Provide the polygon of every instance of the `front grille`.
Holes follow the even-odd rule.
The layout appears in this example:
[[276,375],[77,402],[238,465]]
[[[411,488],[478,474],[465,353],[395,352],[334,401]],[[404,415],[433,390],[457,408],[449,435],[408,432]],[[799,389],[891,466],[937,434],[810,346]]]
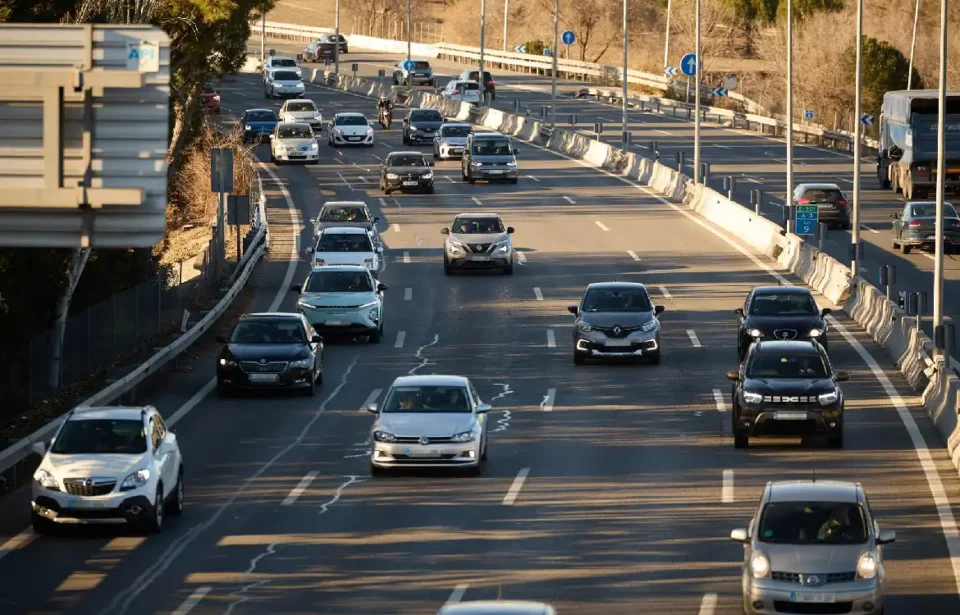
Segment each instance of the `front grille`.
[[597,331],[603,333],[608,337],[613,338],[622,338],[626,337],[632,333],[640,330],[640,327],[619,327],[619,333],[614,329],[617,327],[593,327]]
[[288,362],[282,361],[278,361],[262,363],[251,361],[240,361],[240,369],[245,373],[281,373],[285,371],[288,364]]
[[114,490],[117,481],[114,479],[63,479],[64,491],[72,495],[81,496],[100,496],[108,494]]
[[853,603],[851,602],[840,602],[829,604],[807,603],[795,603],[784,601],[774,601],[774,608],[779,613],[784,613],[800,615],[843,615],[851,612]]
[[796,339],[797,335],[797,330],[793,329],[778,329],[773,332],[774,338],[778,340],[791,340]]
[[483,244],[476,244],[468,243],[467,246],[472,253],[484,253],[488,251],[492,245],[491,243]]
[[[405,444],[420,444],[420,437],[396,437],[396,443]],[[443,444],[452,442],[452,437],[429,437],[429,444]]]
[[[807,573],[804,577],[816,576],[826,584],[840,583],[854,581],[856,577],[856,572],[833,573],[812,575]],[[792,583],[801,584],[801,575],[796,573],[773,571],[771,575],[772,580]]]
[[763,400],[765,403],[806,404],[818,403],[818,396],[814,395],[815,396],[764,396]]
[[360,307],[359,305],[325,305],[323,306],[311,306],[315,309],[320,309],[324,310],[331,309],[331,310],[336,309],[345,310],[352,309],[356,309]]

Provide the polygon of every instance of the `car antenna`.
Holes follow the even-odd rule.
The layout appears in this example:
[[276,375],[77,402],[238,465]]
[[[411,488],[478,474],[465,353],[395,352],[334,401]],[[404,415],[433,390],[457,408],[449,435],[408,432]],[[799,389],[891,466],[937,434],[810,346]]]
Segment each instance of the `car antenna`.
[[815,484],[816,480],[816,472],[817,471],[813,470],[813,481]]

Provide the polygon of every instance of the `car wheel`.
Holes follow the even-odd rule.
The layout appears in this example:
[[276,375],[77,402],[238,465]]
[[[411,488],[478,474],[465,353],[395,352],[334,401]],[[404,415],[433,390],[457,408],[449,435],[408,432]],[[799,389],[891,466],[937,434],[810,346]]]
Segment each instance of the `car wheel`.
[[383,468],[376,466],[371,463],[370,468],[370,473],[372,477],[381,477],[387,475],[387,471]]
[[503,273],[506,275],[513,275],[514,268],[512,260],[511,261],[507,266],[503,268]]
[[391,189],[385,186],[384,185],[383,191],[385,195],[390,195],[391,193]]
[[482,443],[481,456],[481,461],[487,461],[488,457],[488,443],[485,437]]
[[581,352],[574,351],[573,356],[573,361],[575,365],[584,365],[586,361],[586,357]]
[[435,151],[434,150],[433,157],[435,160],[439,160],[440,158],[439,154]]
[[270,162],[276,164],[277,161],[273,152],[271,148],[270,157]]
[[378,328],[378,329],[370,333],[368,337],[369,342],[373,344],[380,344],[382,337],[382,329]]
[[749,444],[749,436],[743,434],[739,432],[734,432],[734,447],[738,449],[743,449],[748,448]]
[[462,181],[467,181],[468,179],[468,177],[466,171],[461,166],[461,177]]
[[184,507],[184,486],[183,482],[184,478],[184,473],[182,465],[178,472],[177,482],[173,496],[167,504],[165,513],[170,516],[179,516],[182,514]]
[[482,474],[482,467],[478,460],[478,462],[476,465],[471,467],[467,469],[467,475],[474,477],[480,477]]
[[828,447],[835,449],[842,449],[844,446],[844,438],[842,422],[841,421],[840,429],[838,433],[830,434],[828,436]]
[[217,392],[219,396],[224,398],[231,397],[233,392],[232,388],[228,384],[218,381],[217,386]]
[[317,386],[320,387],[323,385],[324,378],[322,364],[322,358],[321,361],[321,366],[320,370],[318,370],[315,381]]
[[431,185],[429,187],[425,188],[424,192],[427,194],[434,194],[435,192],[435,186]]
[[151,513],[151,518],[144,523],[144,530],[148,533],[154,534],[158,533],[162,530],[164,515],[164,505],[162,493],[162,485],[158,484],[157,491]]
[[511,178],[509,181],[509,183],[514,184],[518,184],[518,178]]
[[649,355],[649,360],[651,364],[655,365],[659,365],[661,362],[661,353],[662,352],[658,351],[653,354]]
[[911,249],[911,246],[910,246],[905,243],[902,243],[900,247],[902,254],[906,255],[910,253]]
[[304,395],[309,397],[316,395],[316,381],[311,372],[311,377],[309,380],[309,385],[304,391]]
[[405,133],[402,137],[402,143],[405,145],[410,145],[410,141]]
[[57,528],[56,524],[48,519],[32,511],[31,516],[31,525],[35,533],[42,535],[46,535],[53,534]]
[[472,186],[473,185],[475,184],[477,180],[470,174],[468,174],[467,178],[468,184],[469,182]]
[[892,233],[891,236],[891,240],[890,238],[891,244],[891,249],[894,250],[899,248],[899,244],[896,241]]

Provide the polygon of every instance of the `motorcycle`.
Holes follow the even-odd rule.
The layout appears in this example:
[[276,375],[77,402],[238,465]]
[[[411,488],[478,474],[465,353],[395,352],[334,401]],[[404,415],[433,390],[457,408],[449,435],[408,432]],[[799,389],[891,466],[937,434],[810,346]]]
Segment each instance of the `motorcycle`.
[[388,108],[381,108],[379,111],[379,122],[384,130],[389,130],[392,122],[392,110]]

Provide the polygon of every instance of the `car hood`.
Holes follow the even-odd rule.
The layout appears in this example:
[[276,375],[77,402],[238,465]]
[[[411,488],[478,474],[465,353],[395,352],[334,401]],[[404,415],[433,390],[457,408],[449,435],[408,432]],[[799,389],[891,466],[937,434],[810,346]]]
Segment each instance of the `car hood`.
[[302,80],[286,80],[274,79],[274,83],[281,86],[292,86],[303,85]]
[[852,572],[856,570],[858,560],[861,554],[867,550],[869,544],[853,545],[791,545],[764,543],[758,542],[756,548],[760,549],[767,556],[772,571],[793,573],[820,574]]
[[278,140],[280,145],[289,148],[299,147],[305,150],[310,149],[311,145],[315,145],[315,139],[309,138],[282,138]]
[[588,312],[581,314],[580,321],[591,325],[604,328],[617,326],[624,327],[635,327],[640,326],[654,319],[654,311],[648,311],[644,312]]
[[478,243],[483,244],[496,243],[508,237],[507,233],[479,234],[455,234],[451,233],[449,236],[450,238],[465,244],[473,244]]
[[306,292],[302,293],[300,299],[305,302],[316,307],[325,307],[354,308],[379,301],[376,292],[368,291],[370,292],[349,292],[337,293],[333,292],[315,293]]
[[351,265],[364,266],[364,261],[368,259],[376,260],[376,256],[374,252],[319,252],[314,254],[313,260],[320,259],[324,260],[324,265]]
[[322,114],[318,111],[286,111],[283,115],[299,120],[312,120],[315,118],[322,117]]
[[275,127],[278,122],[277,120],[260,120],[256,121],[245,121],[248,125],[259,128],[264,128],[268,127],[272,128]]
[[434,437],[447,437],[473,429],[476,419],[472,413],[428,413],[395,413],[381,414],[373,426],[373,430],[383,430],[397,436],[415,437],[419,436]]
[[387,168],[387,172],[402,175],[406,175],[410,174],[417,175],[422,175],[432,171],[430,167],[391,166]]
[[515,162],[515,157],[512,155],[480,155],[474,154],[472,157],[473,161],[488,164],[499,164],[511,162]]
[[436,130],[440,128],[444,122],[440,121],[410,121],[410,128],[415,128],[421,130],[428,130],[432,131]]
[[229,344],[223,353],[231,358],[238,360],[258,361],[262,359],[266,362],[277,361],[290,361],[305,357],[308,353],[308,346],[304,344],[285,344],[281,345],[265,344]]
[[816,328],[822,329],[825,323],[821,316],[817,315],[782,316],[759,316],[751,315],[746,318],[744,322],[744,328],[748,329],[753,328],[757,328],[765,334],[770,336],[774,336],[774,331],[782,329],[791,329],[796,330],[798,336],[805,336],[811,329]]
[[345,135],[358,136],[366,135],[371,128],[367,125],[337,125],[333,128]]
[[44,463],[50,467],[59,478],[72,478],[115,477],[119,481],[135,471],[145,467],[146,452],[141,454],[86,454],[68,455],[50,454]]
[[465,137],[440,137],[441,142],[453,145],[461,146],[465,146],[467,138]]
[[832,378],[818,379],[749,378],[745,379],[743,387],[745,391],[764,394],[781,395],[817,395],[834,391],[837,387]]

